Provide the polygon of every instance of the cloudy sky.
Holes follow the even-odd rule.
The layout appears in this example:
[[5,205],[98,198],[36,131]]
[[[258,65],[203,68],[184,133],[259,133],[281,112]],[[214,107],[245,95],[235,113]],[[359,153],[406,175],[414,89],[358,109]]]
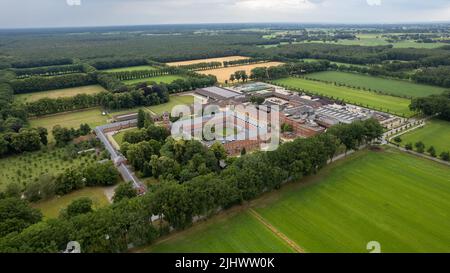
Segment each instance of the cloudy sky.
[[0,28],[31,27],[99,26],[110,25],[172,24],[177,23],[220,23],[243,22],[262,22],[335,23],[382,23],[450,21],[450,0],[0,0]]

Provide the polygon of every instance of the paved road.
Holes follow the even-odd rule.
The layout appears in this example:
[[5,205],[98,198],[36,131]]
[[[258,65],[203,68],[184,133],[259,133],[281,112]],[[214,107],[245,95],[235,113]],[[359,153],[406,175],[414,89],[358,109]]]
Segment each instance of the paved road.
[[113,123],[96,127],[94,130],[97,136],[102,143],[110,155],[111,159],[124,180],[124,181],[128,182],[132,182],[134,187],[140,191],[145,190],[146,192],[146,188],[144,184],[140,182],[131,169],[130,167],[123,162],[126,162],[126,158],[117,150],[114,147],[110,142],[104,131],[108,129],[114,128],[118,128],[136,125],[138,120],[134,120]]

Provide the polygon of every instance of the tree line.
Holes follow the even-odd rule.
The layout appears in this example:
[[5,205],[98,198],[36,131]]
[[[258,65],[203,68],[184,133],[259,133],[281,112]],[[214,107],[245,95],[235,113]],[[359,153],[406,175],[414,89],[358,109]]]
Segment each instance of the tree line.
[[68,65],[55,66],[39,67],[28,68],[18,69],[11,69],[16,75],[18,79],[27,78],[33,76],[56,76],[60,75],[77,73],[81,73],[85,72],[83,64],[72,64]]
[[[329,160],[334,157],[342,144],[347,149],[353,149],[364,143],[369,143],[381,136],[384,131],[378,121],[372,120],[357,122],[350,125],[338,125],[327,133],[307,139],[297,139],[292,142],[282,144],[276,151],[247,154],[239,158],[229,160],[229,165],[225,170],[197,176],[187,181],[177,181],[176,177],[168,176],[143,196],[129,199],[125,198],[112,206],[81,214],[69,219],[63,218],[45,221],[31,225],[19,232],[10,233],[0,239],[0,252],[57,252],[64,248],[68,241],[77,240],[82,246],[84,252],[116,252],[125,251],[130,243],[136,246],[147,244],[166,232],[167,228],[159,227],[149,221],[152,215],[161,215],[168,224],[177,229],[185,228],[192,224],[193,216],[210,215],[216,213],[218,209],[225,209],[242,202],[258,197],[261,193],[278,188],[287,181],[297,181],[306,176],[313,175],[326,165]],[[180,149],[175,141],[172,145],[168,145],[164,152],[168,158],[189,162],[197,156],[201,144],[190,143]]]
[[10,81],[13,88],[15,94],[20,94],[43,91],[56,89],[60,89],[74,87],[89,85],[97,83],[96,75],[91,73],[87,74],[83,73],[77,73],[73,74],[70,74],[51,77],[38,76],[34,76],[24,79]]
[[413,111],[427,115],[432,116],[436,115],[441,119],[445,120],[450,121],[450,91],[447,91],[442,94],[438,95],[432,95],[425,97],[414,98],[411,103],[410,108]]

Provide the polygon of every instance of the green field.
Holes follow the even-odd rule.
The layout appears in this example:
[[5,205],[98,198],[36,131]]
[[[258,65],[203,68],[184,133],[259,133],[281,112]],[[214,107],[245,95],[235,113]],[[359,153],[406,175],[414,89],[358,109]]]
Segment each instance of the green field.
[[170,96],[170,101],[167,103],[162,104],[149,107],[147,109],[154,113],[158,114],[159,115],[163,114],[165,112],[171,112],[173,107],[177,106],[178,105],[190,105],[194,103],[194,97],[190,95],[184,95],[179,96]]
[[33,204],[33,207],[41,210],[45,218],[57,218],[61,210],[65,208],[76,199],[84,197],[89,197],[93,202],[93,207],[94,209],[106,206],[109,202],[104,192],[104,189],[100,187],[88,187],[81,189],[60,197],[55,197],[51,199]]
[[55,149],[48,151],[39,151],[31,153],[26,153],[19,155],[0,159],[0,189],[11,182],[19,183],[20,185],[24,185],[35,180],[43,174],[48,174],[55,175],[64,172],[67,168],[79,166],[88,162],[94,162],[95,160],[91,156],[87,156],[74,158],[66,153],[64,149]]
[[263,253],[268,252],[273,253],[280,252],[278,253],[293,252],[287,244],[272,233],[266,227],[262,225],[251,215],[247,212],[240,213],[227,216],[222,216],[215,217],[207,222],[196,226],[188,230],[175,235],[176,236],[170,236],[170,240],[162,241],[142,250],[145,252],[163,252],[165,253],[178,252],[184,253],[189,252],[214,253],[228,252],[233,253]]
[[275,80],[274,83],[284,85],[293,88],[298,88],[317,94],[336,99],[342,99],[348,103],[355,104],[359,104],[363,106],[383,111],[388,111],[399,115],[412,116],[414,113],[409,110],[410,100],[393,96],[383,95],[372,92],[366,91],[345,87],[341,87],[330,84],[297,78],[290,77],[290,78]]
[[[450,167],[404,153],[397,150],[388,148],[389,150],[377,152],[365,150],[352,155],[327,167],[316,175],[307,179],[302,183],[289,184],[279,191],[268,194],[252,203],[253,208],[269,223],[308,252],[368,252],[366,246],[369,241],[378,241],[381,245],[381,252],[450,252],[450,171]],[[245,211],[234,218],[230,218],[225,221],[212,220],[168,238],[144,250],[154,252],[199,252],[255,251],[272,252],[271,246],[283,251],[279,243],[274,242],[274,233],[268,233],[262,224],[251,219],[252,215]]]
[[171,83],[176,80],[180,79],[184,79],[184,77],[183,76],[175,75],[166,75],[164,76],[160,76],[147,78],[130,80],[123,81],[124,83],[128,85],[132,85],[144,82],[149,82],[164,83],[168,84]]
[[402,147],[408,143],[412,143],[413,145],[417,142],[422,141],[425,145],[427,150],[430,146],[434,146],[438,156],[443,152],[447,152],[450,151],[450,122],[436,119],[427,121],[425,126],[423,127],[407,133],[401,136],[402,142]]
[[[389,43],[386,39],[379,34],[360,34],[356,35],[359,39],[351,40],[338,40],[337,42],[333,42],[327,41],[325,43],[330,44],[350,45],[371,46],[380,46],[393,45],[394,48],[420,48],[431,49],[440,47],[446,45],[446,43],[439,43],[441,42],[433,43],[418,43],[412,40],[406,40],[398,42],[393,43]],[[324,43],[324,41],[313,41],[309,43]]]
[[152,66],[146,65],[141,65],[143,66],[138,66],[126,67],[118,68],[103,70],[101,71],[108,72],[122,72],[131,71],[148,70],[157,70],[158,68]]
[[95,94],[106,91],[102,86],[98,85],[89,85],[91,86],[86,86],[70,88],[61,89],[29,93],[25,94],[15,95],[15,99],[20,102],[31,102],[36,101],[43,98],[55,98],[72,97],[79,94],[86,94],[90,95]]
[[426,96],[434,94],[442,94],[446,89],[444,88],[414,83],[406,81],[382,78],[353,73],[340,72],[336,71],[326,71],[305,75],[309,78],[311,78],[331,82],[335,82],[357,87],[362,87],[373,90],[381,91],[388,94],[399,96],[417,97]]
[[119,146],[123,143],[123,139],[124,135],[128,132],[130,132],[138,130],[137,128],[132,128],[134,129],[129,129],[121,131],[113,136],[114,140],[116,141]]
[[80,124],[87,123],[93,128],[100,125],[107,123],[108,116],[103,116],[100,108],[93,108],[95,109],[90,109],[73,112],[64,113],[48,116],[38,118],[30,119],[30,123],[31,127],[43,127],[48,129],[50,142],[53,139],[51,135],[52,128],[57,125],[61,125],[62,127],[73,128],[79,128]]

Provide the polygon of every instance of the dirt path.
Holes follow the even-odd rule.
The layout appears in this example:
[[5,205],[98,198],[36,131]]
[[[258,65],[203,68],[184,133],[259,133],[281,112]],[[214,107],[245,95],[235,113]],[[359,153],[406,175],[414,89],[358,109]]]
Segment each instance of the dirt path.
[[268,222],[262,216],[257,213],[254,209],[250,208],[249,211],[251,215],[252,215],[278,237],[284,241],[293,249],[298,253],[305,253],[305,250],[303,249],[293,241]]

